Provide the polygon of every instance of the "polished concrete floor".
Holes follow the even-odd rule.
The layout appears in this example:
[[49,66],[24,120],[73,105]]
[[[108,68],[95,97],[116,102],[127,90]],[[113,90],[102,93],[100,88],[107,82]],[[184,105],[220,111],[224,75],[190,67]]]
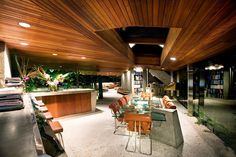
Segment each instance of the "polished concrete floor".
[[[65,149],[69,157],[142,157],[148,155],[142,155],[138,153],[133,153],[125,151],[125,145],[128,139],[128,136],[115,135],[113,134],[114,126],[114,121],[112,117],[111,118],[111,113],[108,107],[109,104],[122,96],[118,94],[114,90],[110,90],[104,94],[104,99],[98,101],[97,107],[97,111],[95,113],[91,113],[75,115],[61,118],[58,119],[61,123],[64,128],[63,136],[65,145]],[[177,102],[175,102],[177,105],[180,122],[184,139],[184,143],[177,148],[172,147],[157,141],[153,141],[153,152],[151,156],[156,157],[236,157],[231,148],[225,146],[223,142],[207,128],[205,126],[196,124],[197,121],[196,118],[187,116],[187,112],[185,108]]]

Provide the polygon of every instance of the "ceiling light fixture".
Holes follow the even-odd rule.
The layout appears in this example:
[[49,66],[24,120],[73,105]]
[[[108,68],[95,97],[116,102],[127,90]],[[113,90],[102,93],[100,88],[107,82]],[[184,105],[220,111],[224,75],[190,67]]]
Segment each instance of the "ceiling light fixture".
[[19,43],[24,46],[30,45],[27,43],[23,42]]
[[215,64],[216,65],[212,65],[205,67],[205,70],[219,70],[225,67],[223,65]]
[[138,72],[142,72],[143,70],[143,68],[141,67],[136,67],[135,66],[134,71]]
[[163,48],[164,46],[164,44],[159,44],[159,46]]
[[82,56],[81,59],[86,59],[86,57]]
[[135,43],[129,43],[129,47],[131,48],[135,46]]
[[176,61],[176,58],[174,57],[170,57],[170,60],[175,61]]
[[56,56],[59,54],[54,53],[51,55]]
[[26,28],[30,28],[32,26],[30,24],[23,22],[19,22],[18,24],[22,27]]

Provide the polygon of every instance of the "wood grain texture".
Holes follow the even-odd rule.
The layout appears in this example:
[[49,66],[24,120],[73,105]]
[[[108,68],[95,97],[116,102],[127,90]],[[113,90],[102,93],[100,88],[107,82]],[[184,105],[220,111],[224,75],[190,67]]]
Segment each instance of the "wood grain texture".
[[136,56],[135,59],[135,64],[140,65],[147,65],[156,66],[160,66],[160,57],[151,56],[151,57],[144,56],[140,57],[141,56]]
[[[236,35],[235,31],[236,27],[236,3],[232,0],[78,0],[2,0],[0,10],[0,40],[5,41],[9,47],[18,49],[25,53],[39,57],[43,57],[52,61],[56,59],[51,54],[57,52],[58,54],[56,60],[60,60],[62,63],[75,62],[82,65],[87,65],[88,68],[95,69],[102,73],[104,68],[108,72],[116,72],[120,73],[134,66],[135,62],[135,58],[128,46],[128,43],[121,40],[114,29],[132,26],[153,27],[166,27],[172,30],[182,30],[175,33],[170,31],[162,53],[161,61],[161,66],[168,70],[176,70],[184,66],[210,57],[236,46]],[[26,29],[18,26],[19,21],[24,21],[30,23],[33,27]],[[29,46],[22,47],[19,42],[28,42]],[[176,56],[177,61],[173,62],[168,59],[172,56]],[[81,56],[86,56],[89,60],[82,60]],[[157,64],[150,61],[151,66]]]
[[51,96],[43,96],[42,99],[48,109],[48,110],[55,118],[64,116],[74,114],[80,113],[87,112],[91,111],[91,93],[80,93],[76,94],[61,95]]

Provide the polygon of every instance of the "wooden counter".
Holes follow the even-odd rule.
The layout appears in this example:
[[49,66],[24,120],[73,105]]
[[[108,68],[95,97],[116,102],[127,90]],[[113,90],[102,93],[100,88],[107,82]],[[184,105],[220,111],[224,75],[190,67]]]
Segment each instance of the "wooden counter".
[[43,92],[31,93],[31,95],[36,97],[38,99],[42,99],[43,103],[44,102],[48,109],[55,118],[73,114],[95,111],[96,105],[96,99],[97,93],[95,90],[91,89],[68,89],[70,90],[65,90],[53,92]]

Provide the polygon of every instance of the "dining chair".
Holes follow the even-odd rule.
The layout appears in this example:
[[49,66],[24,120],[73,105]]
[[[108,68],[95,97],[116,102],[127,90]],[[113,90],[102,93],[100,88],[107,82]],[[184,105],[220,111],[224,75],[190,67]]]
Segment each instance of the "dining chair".
[[[124,119],[127,124],[127,129],[129,132],[129,136],[128,140],[126,144],[125,150],[129,152],[136,152],[137,135],[139,138],[139,152],[142,154],[151,155],[152,153],[152,147],[151,130],[152,122],[151,117],[150,115],[140,114],[127,112],[127,113],[124,114]],[[142,151],[142,139],[144,136],[148,136],[150,143],[150,152],[146,153]],[[134,150],[129,150],[128,147],[131,139],[134,134],[135,145]]]
[[121,98],[117,100],[119,101],[117,101],[121,108],[122,107],[123,107],[127,105],[127,103],[124,97]]
[[130,98],[130,96],[129,95],[125,95],[122,97],[126,100],[126,104],[129,104]]
[[[124,123],[124,115],[120,108],[120,106],[115,102],[114,102],[110,104],[109,107],[111,109],[112,117],[114,117],[114,119],[115,129],[113,133],[115,134],[118,128],[121,127],[125,127],[126,125]],[[119,124],[116,123],[118,122]]]

